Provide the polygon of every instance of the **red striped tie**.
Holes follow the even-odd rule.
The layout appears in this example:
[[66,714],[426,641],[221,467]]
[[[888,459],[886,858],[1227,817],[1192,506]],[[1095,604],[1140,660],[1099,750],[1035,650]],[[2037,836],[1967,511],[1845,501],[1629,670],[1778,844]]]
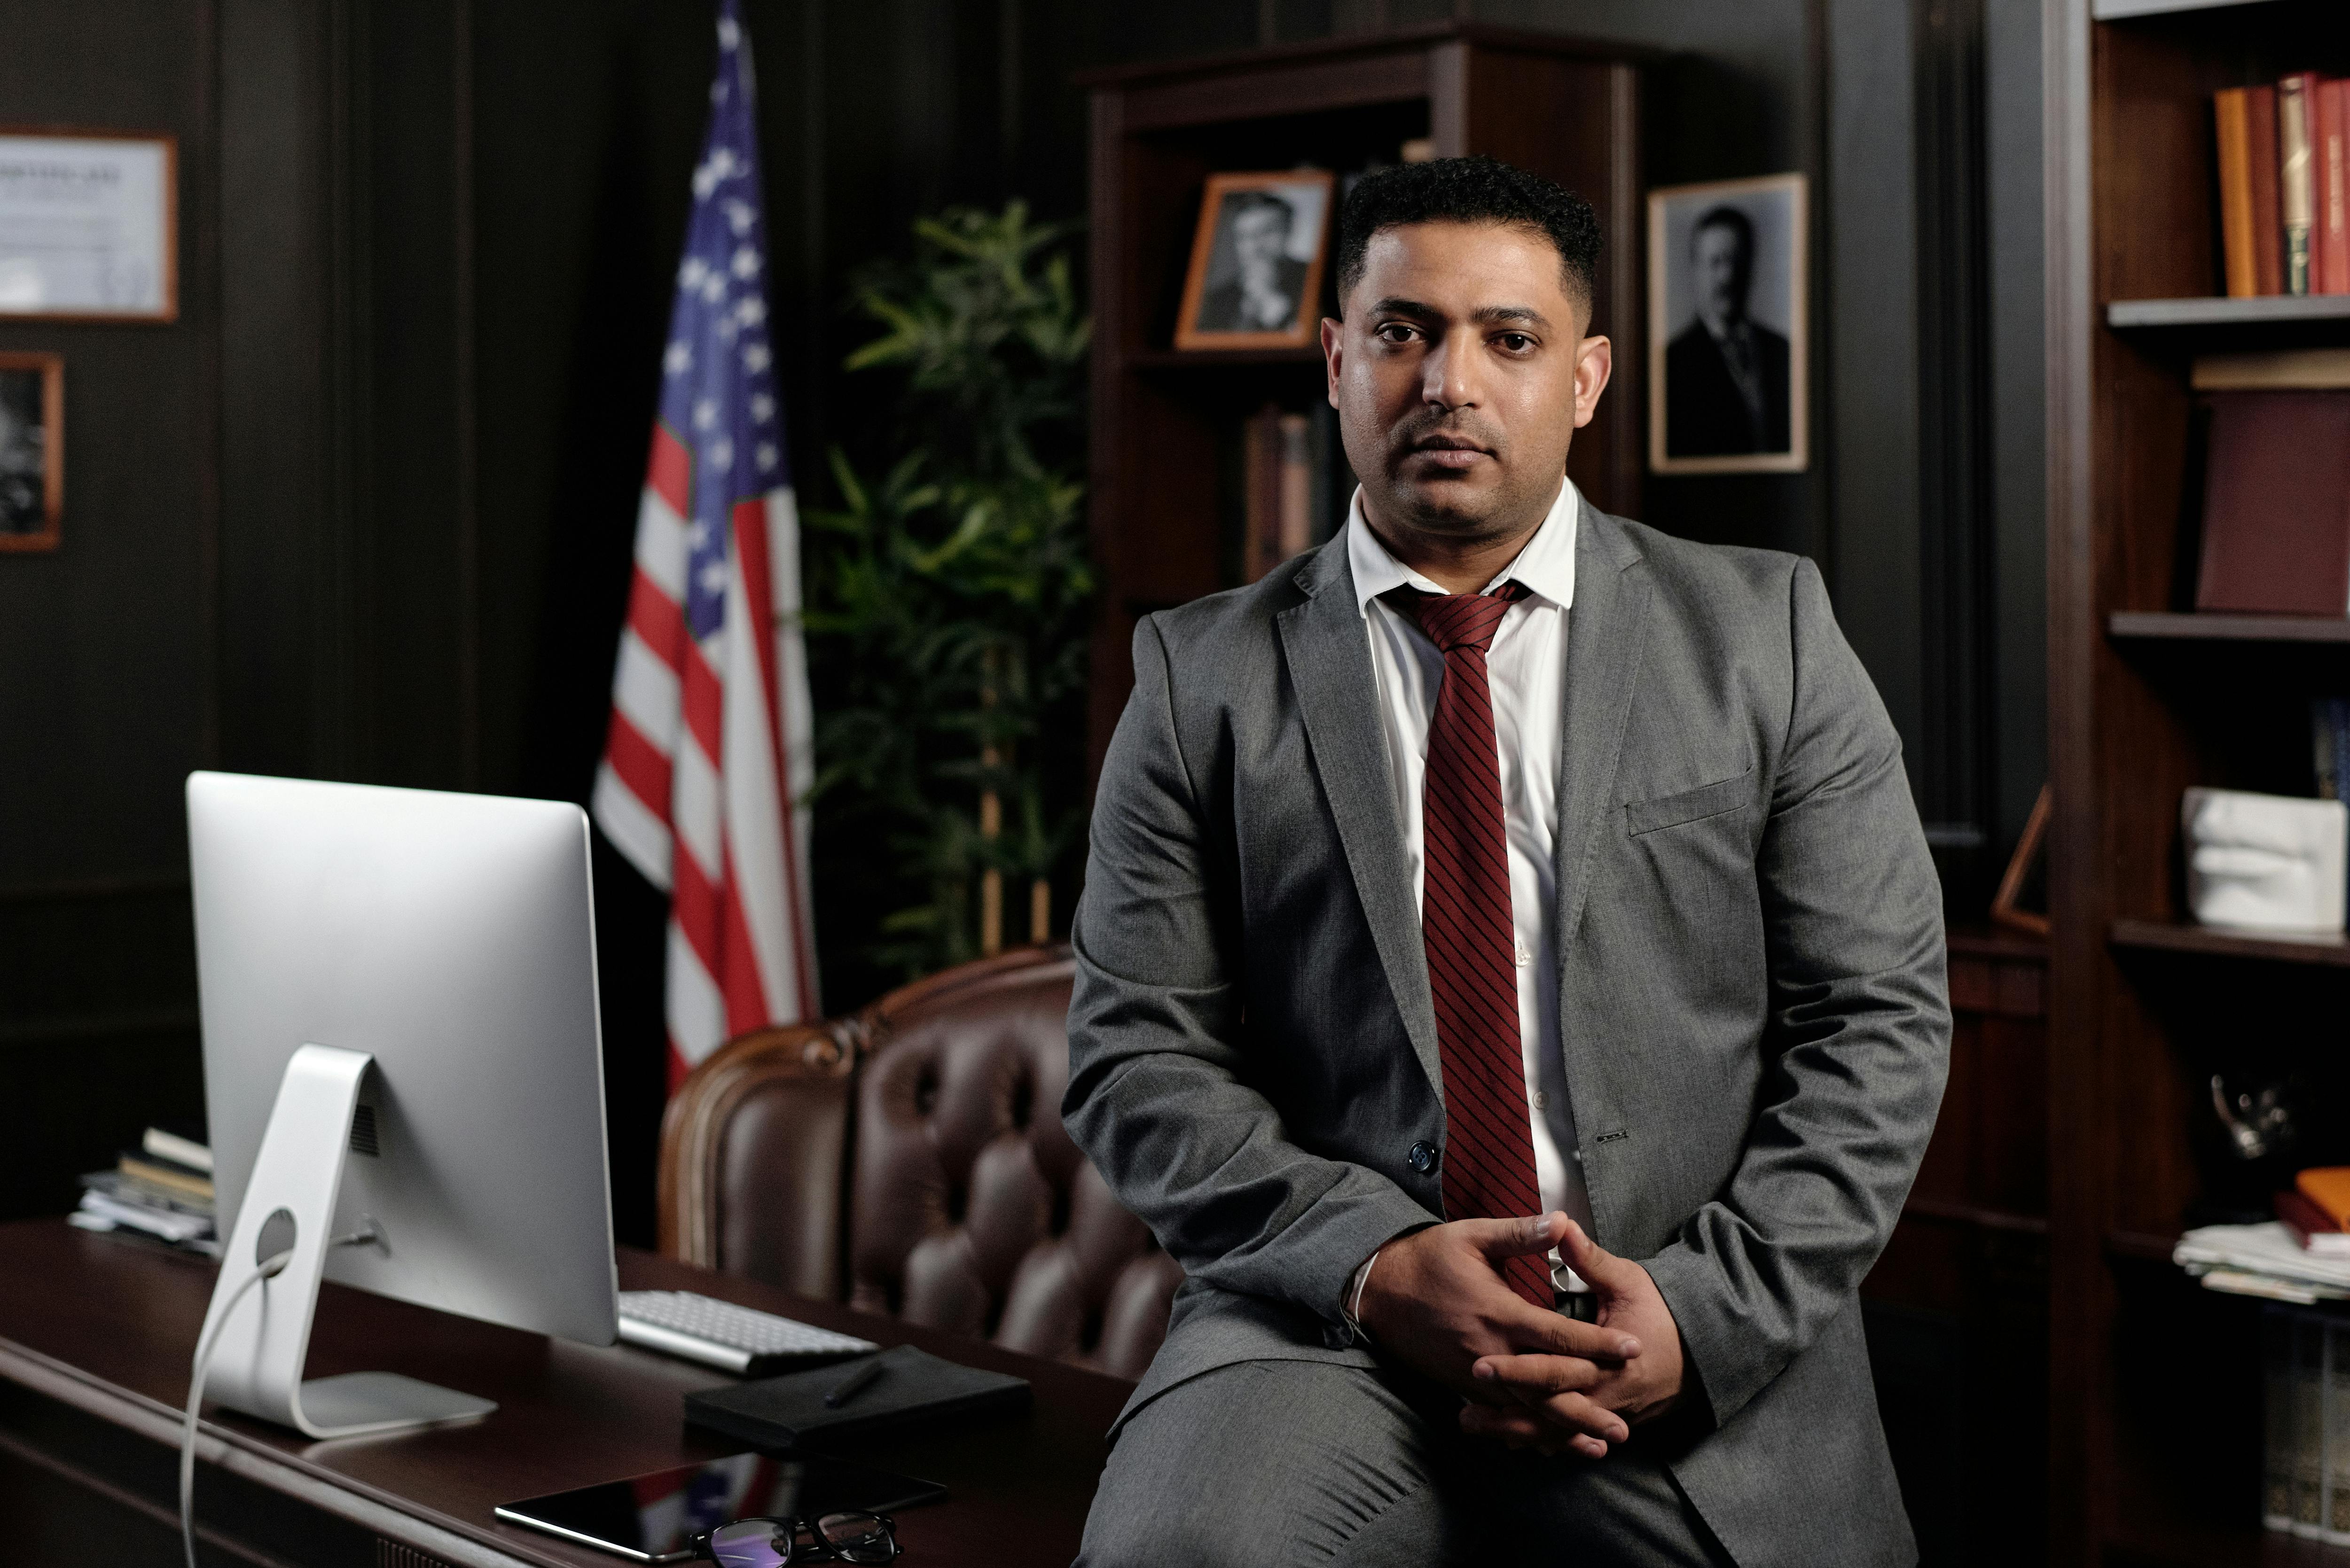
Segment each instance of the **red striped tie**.
[[[1529,592],[1514,581],[1488,595],[1413,595],[1408,607],[1446,660],[1430,730],[1425,772],[1423,935],[1439,1042],[1447,1127],[1440,1181],[1447,1219],[1528,1216],[1541,1212],[1522,1055],[1514,934],[1495,733],[1487,670],[1487,651],[1509,605]],[[1504,1280],[1526,1300],[1545,1309],[1555,1304],[1548,1266],[1540,1256],[1521,1256],[1503,1264]]]

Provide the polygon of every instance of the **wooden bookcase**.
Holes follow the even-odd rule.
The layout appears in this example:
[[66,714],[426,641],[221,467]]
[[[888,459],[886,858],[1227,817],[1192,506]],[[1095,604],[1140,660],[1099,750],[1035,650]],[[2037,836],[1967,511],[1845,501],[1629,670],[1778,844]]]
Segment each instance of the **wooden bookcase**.
[[2220,293],[2211,93],[2305,68],[2350,74],[2350,8],[2330,0],[2215,5],[2173,0],[2046,0],[2051,737],[2054,783],[2051,995],[2052,1560],[2061,1564],[2312,1563],[2350,1568],[2350,1552],[2262,1531],[2258,1494],[2262,1443],[2258,1303],[2199,1289],[2168,1261],[2181,1228],[2262,1202],[2281,1174],[2234,1161],[2210,1106],[2209,1079],[2299,1078],[2303,1136],[2293,1164],[2350,1159],[2350,944],[2243,939],[2187,924],[2178,814],[2181,792],[2194,784],[2308,794],[2308,698],[2350,692],[2350,623],[2191,614],[2199,484],[2189,368],[2197,352],[2350,343],[2350,299],[2230,300]]
[[1399,161],[1405,141],[1426,138],[1438,157],[1482,151],[1554,178],[1594,202],[1607,235],[1593,327],[1615,341],[1615,375],[1597,418],[1575,439],[1568,471],[1596,504],[1637,513],[1645,448],[1645,227],[1638,140],[1640,60],[1623,47],[1454,23],[1388,34],[1091,74],[1091,282],[1097,338],[1092,370],[1091,535],[1100,587],[1092,655],[1090,742],[1095,771],[1131,686],[1130,638],[1140,615],[1232,586],[1225,521],[1241,420],[1269,400],[1304,411],[1325,400],[1319,348],[1180,352],[1171,348],[1173,325],[1205,177],[1214,171],[1278,170],[1306,164],[1346,173]]

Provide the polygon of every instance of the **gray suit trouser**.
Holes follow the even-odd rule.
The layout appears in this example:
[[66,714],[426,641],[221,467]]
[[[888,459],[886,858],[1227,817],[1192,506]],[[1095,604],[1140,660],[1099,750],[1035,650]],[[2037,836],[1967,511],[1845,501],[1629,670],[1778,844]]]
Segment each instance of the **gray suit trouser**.
[[1078,1568],[1283,1568],[1295,1563],[1342,1562],[1353,1568],[1430,1568],[1449,1563],[1555,1563],[1577,1568],[1727,1568],[1731,1563],[1667,1470],[1633,1443],[1599,1461],[1509,1450],[1494,1440],[1464,1437],[1455,1426],[1458,1400],[1376,1370],[1308,1361],[1254,1361],[1223,1366],[1171,1387],[1133,1415],[1118,1434],[1088,1519]]

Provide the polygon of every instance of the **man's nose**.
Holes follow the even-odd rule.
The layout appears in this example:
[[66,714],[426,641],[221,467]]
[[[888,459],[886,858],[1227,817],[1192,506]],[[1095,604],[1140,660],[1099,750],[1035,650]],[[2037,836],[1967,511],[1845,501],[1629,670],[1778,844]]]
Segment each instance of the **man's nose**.
[[1463,349],[1458,339],[1449,337],[1433,347],[1423,362],[1423,401],[1450,410],[1475,406],[1480,400],[1473,357]]

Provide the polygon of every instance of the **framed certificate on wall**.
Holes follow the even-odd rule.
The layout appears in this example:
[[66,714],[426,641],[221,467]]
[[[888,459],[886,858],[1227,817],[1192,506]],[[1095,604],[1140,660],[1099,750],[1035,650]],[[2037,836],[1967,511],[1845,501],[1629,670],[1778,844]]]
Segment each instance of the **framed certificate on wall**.
[[0,129],[0,317],[165,322],[176,319],[176,143],[171,137],[106,132]]

